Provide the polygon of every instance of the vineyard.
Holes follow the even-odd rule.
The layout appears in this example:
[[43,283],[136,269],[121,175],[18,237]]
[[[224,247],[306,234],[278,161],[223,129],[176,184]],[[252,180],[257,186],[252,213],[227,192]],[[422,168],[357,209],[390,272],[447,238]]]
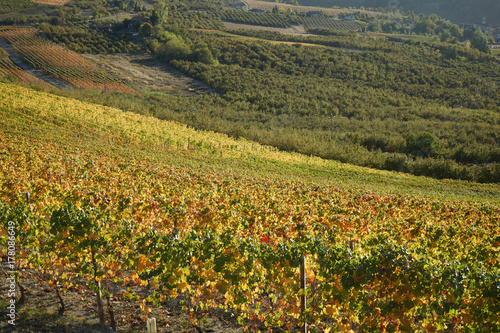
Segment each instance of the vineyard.
[[[306,321],[311,331],[374,332],[414,331],[423,332],[465,331],[494,332],[500,329],[499,205],[500,189],[497,185],[435,180],[361,168],[297,154],[279,152],[270,147],[209,132],[198,132],[183,125],[57,97],[12,85],[0,84],[0,218],[2,247],[7,248],[7,234],[15,229],[16,263],[23,285],[23,269],[38,274],[55,295],[76,287],[97,291],[97,311],[102,319],[123,329],[129,319],[126,314],[105,314],[102,300],[107,297],[133,299],[142,310],[143,323],[154,307],[164,307],[169,299],[180,298],[193,326],[201,330],[207,318],[221,312],[231,313],[243,331],[265,330],[294,331]],[[299,260],[305,254],[307,259],[307,311],[300,312]],[[89,283],[77,285],[82,278]],[[161,326],[165,319],[157,318]]]
[[37,5],[33,2],[29,0],[22,0],[10,1],[2,0],[4,1],[0,1],[0,14],[8,13],[18,11],[24,10],[36,7]]
[[41,4],[50,5],[55,5],[62,6],[70,2],[72,0],[33,0],[32,2]]
[[45,73],[53,77],[64,81],[78,88],[113,91],[134,92],[131,88],[122,83],[119,79],[104,72],[98,66],[77,53],[66,48],[46,40],[37,29],[10,26],[0,28],[0,36],[18,52],[27,64],[36,69],[40,69]]
[[222,10],[219,14],[222,21],[241,23],[247,24],[267,26],[274,27],[289,27],[290,24],[286,16],[272,13],[268,12],[260,14],[239,10]]
[[321,28],[336,30],[344,32],[352,32],[361,31],[362,27],[359,23],[352,21],[336,20],[331,18],[325,17],[308,17],[302,19],[304,28],[308,29]]
[[294,25],[301,24],[307,29],[322,28],[335,30],[345,32],[354,32],[362,30],[362,25],[357,22],[340,20],[334,19],[330,17],[321,16],[319,17],[306,17],[294,15],[289,15],[281,13],[277,13],[267,12],[258,14],[241,10],[224,10],[219,13],[219,16],[222,21],[264,26],[271,27],[289,27],[293,24]]
[[0,77],[5,78],[10,78],[18,80],[20,82],[28,84],[36,84],[40,85],[51,86],[49,84],[42,80],[28,73],[22,69],[14,63],[12,61],[8,56],[0,56]]
[[365,14],[371,16],[375,16],[380,15],[380,13],[366,10],[342,8],[337,9],[331,8],[327,8],[311,6],[296,6],[285,3],[280,3],[267,1],[255,0],[248,0],[244,1],[249,5],[249,8],[254,9],[259,9],[267,11],[272,11],[273,8],[277,7],[282,10],[291,11],[307,12],[310,11],[321,11],[327,15],[338,15],[342,13],[356,13]]

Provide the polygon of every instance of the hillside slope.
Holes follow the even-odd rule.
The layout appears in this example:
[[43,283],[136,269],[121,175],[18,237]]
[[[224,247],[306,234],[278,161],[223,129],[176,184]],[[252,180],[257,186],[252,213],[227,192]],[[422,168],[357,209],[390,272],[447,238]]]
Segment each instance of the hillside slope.
[[[270,147],[209,132],[194,131],[184,125],[63,98],[12,85],[0,84],[0,219],[1,246],[6,247],[9,234],[17,244],[9,256],[14,256],[21,286],[28,273],[47,283],[46,292],[63,293],[81,290],[82,305],[95,298],[96,287],[113,299],[126,299],[135,304],[132,310],[103,315],[103,320],[121,330],[131,329],[130,322],[145,322],[147,315],[158,315],[174,299],[182,303],[190,329],[206,329],[209,318],[245,328],[296,330],[304,319],[314,327],[378,331],[382,322],[395,328],[458,329],[498,329],[498,296],[500,231],[498,226],[500,186],[434,179],[366,169],[296,154],[279,152]],[[307,253],[308,311],[303,317],[298,306],[299,257]],[[159,327],[169,327],[173,314],[158,317]],[[18,306],[18,316],[26,319],[34,308]]]
[[485,16],[488,23],[496,26],[500,26],[500,6],[497,0],[479,0],[475,1],[461,0],[389,0],[299,0],[299,5],[310,6],[319,6],[329,8],[334,6],[349,7],[383,8],[389,5],[395,6],[402,11],[413,11],[417,14],[437,14],[457,24],[461,23],[476,24],[480,24]]

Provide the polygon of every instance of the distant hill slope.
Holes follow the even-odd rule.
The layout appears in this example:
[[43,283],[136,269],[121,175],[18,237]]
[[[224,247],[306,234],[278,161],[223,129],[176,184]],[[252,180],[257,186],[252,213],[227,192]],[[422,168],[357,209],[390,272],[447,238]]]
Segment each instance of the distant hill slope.
[[37,6],[36,4],[29,0],[0,0],[0,14],[3,14],[21,10]]
[[[246,0],[245,2],[248,4],[250,9],[261,9],[266,11],[270,11],[276,7],[287,10],[295,10],[300,12],[315,11],[321,9],[320,7],[325,7],[329,9],[322,11],[328,15],[337,15],[341,13],[352,13],[360,11],[356,10],[347,8],[338,8],[334,9],[330,8],[334,5],[329,5],[329,1],[324,1],[320,0],[318,4],[314,1],[309,0],[305,0],[304,3],[299,1],[300,6],[297,6],[285,3],[280,3],[268,1],[254,0]],[[380,13],[366,10],[361,10],[360,12],[367,15],[376,15]],[[320,5],[321,1],[325,4]],[[353,6],[351,5],[345,7]]]
[[357,7],[374,8],[387,7],[389,4],[397,6],[401,11],[413,11],[419,14],[421,13],[426,14],[435,13],[455,23],[481,23],[485,16],[488,24],[496,26],[500,26],[500,2],[496,0],[477,0],[475,1],[463,0],[393,0],[389,1],[385,0],[299,0],[299,5],[310,6],[319,6],[329,8],[334,6],[345,7]]

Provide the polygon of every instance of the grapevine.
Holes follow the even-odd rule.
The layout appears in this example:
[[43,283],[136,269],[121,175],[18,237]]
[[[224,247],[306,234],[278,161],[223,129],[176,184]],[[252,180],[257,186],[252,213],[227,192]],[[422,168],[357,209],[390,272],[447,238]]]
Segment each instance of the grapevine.
[[[305,318],[311,328],[327,331],[495,331],[499,329],[499,255],[500,240],[498,199],[480,198],[480,193],[499,193],[498,186],[470,184],[476,194],[468,200],[410,194],[401,187],[399,193],[365,188],[370,172],[388,178],[388,173],[346,166],[300,155],[284,153],[246,141],[206,132],[197,132],[183,125],[62,98],[10,85],[0,84],[0,122],[2,130],[0,134],[0,232],[5,235],[8,221],[15,221],[19,228],[20,265],[50,277],[50,285],[63,291],[79,277],[88,281],[86,288],[110,295],[113,285],[148,289],[152,295],[145,300],[135,295],[146,317],[153,306],[161,306],[166,299],[181,297],[194,325],[215,310],[232,311],[244,330],[256,331],[264,327],[292,332]],[[308,309],[302,317],[298,303],[299,260],[303,254],[307,256]],[[282,168],[331,170],[328,176],[319,179],[285,174]],[[421,179],[423,187],[433,182]],[[355,174],[363,174],[362,180],[354,179]],[[128,291],[117,296],[131,296]]]
[[0,37],[10,44],[24,59],[28,64],[36,69],[40,69],[53,77],[64,81],[78,88],[88,89],[129,92],[134,92],[131,88],[127,86],[118,79],[112,75],[105,73],[94,63],[75,52],[64,47],[51,42],[45,39],[37,29],[20,27],[7,26],[0,29]]

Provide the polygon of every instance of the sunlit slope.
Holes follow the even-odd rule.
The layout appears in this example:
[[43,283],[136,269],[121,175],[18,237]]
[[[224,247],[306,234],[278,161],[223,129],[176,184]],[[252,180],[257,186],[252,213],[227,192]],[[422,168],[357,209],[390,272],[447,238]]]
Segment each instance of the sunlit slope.
[[159,120],[111,108],[83,103],[12,85],[0,84],[0,98],[2,132],[12,140],[16,139],[39,142],[54,143],[58,148],[73,149],[83,149],[88,152],[102,153],[112,157],[147,159],[150,163],[161,165],[176,164],[197,168],[205,168],[242,174],[248,173],[283,178],[318,181],[326,185],[344,186],[353,189],[379,191],[398,194],[412,193],[424,196],[466,200],[500,202],[500,185],[483,185],[451,180],[438,180],[358,167],[293,153],[281,152],[273,148],[242,139],[234,140],[224,135],[211,132],[196,131],[178,123]]
[[[232,311],[241,327],[286,328],[289,332],[305,319],[311,326],[336,331],[421,331],[497,331],[500,326],[498,298],[500,231],[498,223],[500,191],[498,185],[480,185],[450,181],[440,181],[360,168],[295,154],[283,153],[248,141],[234,140],[219,134],[195,131],[183,125],[62,98],[12,85],[0,84],[0,246],[7,247],[8,226],[16,225],[16,266],[30,268],[62,292],[77,279],[90,282],[84,287],[89,291],[100,280],[104,293],[133,300],[143,311],[145,321],[149,307],[179,295],[188,301],[192,324],[198,325],[204,316],[220,309]],[[299,258],[307,254],[308,309],[304,316],[299,314]],[[112,285],[127,288],[148,288],[152,295],[146,298],[131,291],[113,291]],[[129,323],[125,312],[116,322]]]

